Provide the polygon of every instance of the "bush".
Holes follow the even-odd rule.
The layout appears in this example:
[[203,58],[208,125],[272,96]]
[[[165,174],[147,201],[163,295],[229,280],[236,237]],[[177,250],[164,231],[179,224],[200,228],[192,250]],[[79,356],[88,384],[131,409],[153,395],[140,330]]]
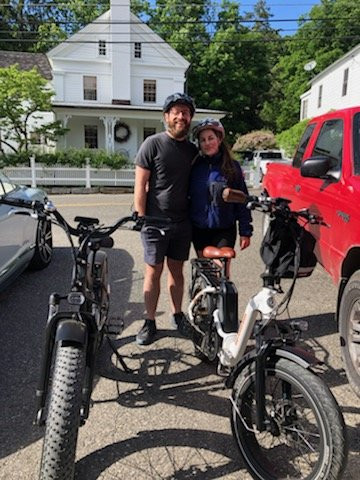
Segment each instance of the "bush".
[[41,163],[48,166],[63,165],[75,167],[81,167],[85,166],[87,157],[90,161],[90,165],[94,168],[100,168],[109,167],[112,169],[119,169],[129,166],[129,160],[125,155],[118,153],[108,153],[103,150],[87,149],[70,149],[53,152],[55,153],[44,153],[22,152],[15,154],[2,155],[0,158],[0,166],[30,165],[30,156],[35,155],[35,159],[37,163]]
[[247,134],[237,137],[236,141],[232,148],[233,152],[240,152],[249,150],[266,149],[270,149],[276,147],[276,140],[274,135],[271,131],[265,130],[260,130],[256,131],[253,131]]
[[280,148],[284,150],[287,156],[291,158],[294,156],[295,152],[309,119],[307,119],[299,122],[288,129],[283,131],[276,135],[276,140]]

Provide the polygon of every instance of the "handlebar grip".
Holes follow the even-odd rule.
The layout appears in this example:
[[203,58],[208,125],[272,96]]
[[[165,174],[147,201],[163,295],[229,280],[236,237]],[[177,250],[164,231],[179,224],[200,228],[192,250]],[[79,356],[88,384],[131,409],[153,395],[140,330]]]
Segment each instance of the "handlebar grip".
[[243,192],[240,190],[238,190],[230,188],[225,188],[223,191],[222,195],[223,199],[225,202],[236,203],[247,203],[249,199],[248,195],[247,195]]
[[161,217],[145,215],[146,216],[138,217],[139,221],[141,219],[142,222],[151,224],[168,225],[171,223],[171,219],[167,217]]

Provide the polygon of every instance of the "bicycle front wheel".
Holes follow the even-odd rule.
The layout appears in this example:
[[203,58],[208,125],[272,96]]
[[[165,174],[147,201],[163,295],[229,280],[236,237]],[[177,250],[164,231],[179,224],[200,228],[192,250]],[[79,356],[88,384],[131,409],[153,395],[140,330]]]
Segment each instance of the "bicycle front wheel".
[[231,412],[231,424],[234,437],[249,471],[255,479],[266,480],[300,479],[305,480],[338,480],[341,476],[346,464],[347,445],[344,421],[339,407],[327,386],[313,373],[288,360],[280,359],[275,365],[266,367],[265,380],[265,406],[268,428],[261,433],[256,429],[255,376],[255,363],[250,364],[242,371],[235,382]]
[[80,412],[85,363],[85,354],[84,349],[76,346],[64,346],[58,345],[48,411],[40,471],[40,480],[73,480],[77,438],[80,424]]

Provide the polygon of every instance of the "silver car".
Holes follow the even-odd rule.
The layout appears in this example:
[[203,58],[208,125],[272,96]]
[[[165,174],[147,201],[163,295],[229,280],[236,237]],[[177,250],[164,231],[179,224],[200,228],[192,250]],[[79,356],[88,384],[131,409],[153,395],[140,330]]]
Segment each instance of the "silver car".
[[42,269],[48,266],[51,260],[53,251],[52,238],[51,222],[45,219],[39,219],[30,209],[11,206],[1,202],[1,200],[12,199],[37,200],[42,202],[46,202],[46,194],[41,190],[17,185],[10,181],[4,174],[0,172],[0,292],[17,276],[27,267],[34,269]]

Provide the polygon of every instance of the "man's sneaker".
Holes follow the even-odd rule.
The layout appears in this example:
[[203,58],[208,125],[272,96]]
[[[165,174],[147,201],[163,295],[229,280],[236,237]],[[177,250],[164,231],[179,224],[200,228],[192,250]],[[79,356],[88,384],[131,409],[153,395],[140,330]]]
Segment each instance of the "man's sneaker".
[[171,319],[171,323],[173,328],[178,330],[181,334],[187,337],[189,336],[188,328],[189,326],[188,321],[185,314],[183,312],[179,312],[172,315]]
[[142,345],[148,345],[152,343],[153,342],[156,335],[157,331],[156,325],[154,320],[146,319],[144,324],[143,326],[138,333],[136,337],[136,340],[137,344]]

